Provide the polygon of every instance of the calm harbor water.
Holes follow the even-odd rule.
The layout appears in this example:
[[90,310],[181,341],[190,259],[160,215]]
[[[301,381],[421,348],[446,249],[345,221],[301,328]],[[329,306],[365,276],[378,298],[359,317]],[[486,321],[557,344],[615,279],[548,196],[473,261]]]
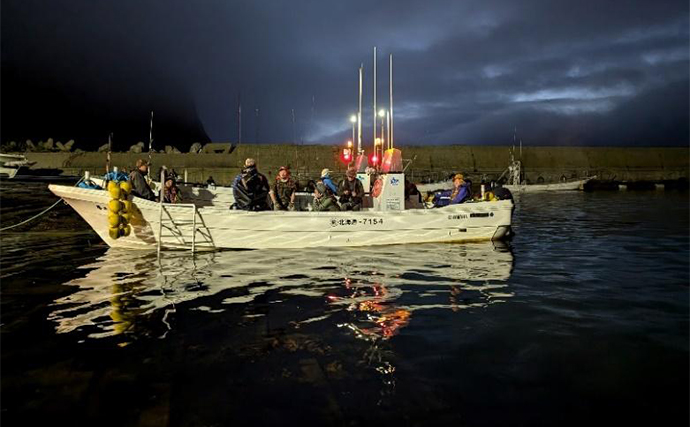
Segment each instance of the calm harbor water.
[[[39,421],[73,425],[160,425],[183,426],[259,425],[570,425],[586,423],[688,425],[689,379],[689,193],[661,192],[565,193],[554,195],[523,195],[518,201],[514,219],[516,238],[508,245],[485,244],[392,246],[351,249],[232,251],[195,255],[167,251],[159,260],[154,253],[108,249],[74,212],[62,204],[40,221],[1,235],[1,420],[4,425],[35,425]],[[3,227],[39,212],[55,200],[42,184],[2,183],[0,206]]]

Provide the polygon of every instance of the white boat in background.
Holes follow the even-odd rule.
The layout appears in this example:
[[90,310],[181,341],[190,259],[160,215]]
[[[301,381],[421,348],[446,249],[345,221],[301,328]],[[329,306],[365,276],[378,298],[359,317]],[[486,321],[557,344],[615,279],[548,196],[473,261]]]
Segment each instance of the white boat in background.
[[9,179],[13,179],[21,170],[28,169],[37,162],[34,161],[30,161],[23,155],[16,155],[0,153],[0,177]]
[[[513,160],[510,165],[496,181],[499,182],[506,178],[506,183],[499,186],[509,190],[513,193],[549,192],[560,191],[571,191],[584,190],[584,185],[589,181],[597,177],[590,177],[563,182],[540,184],[528,184],[521,179],[521,162]],[[451,190],[453,187],[453,180],[447,180],[435,183],[417,184],[417,189],[423,193],[427,193],[442,190]]]
[[0,178],[4,180],[21,181],[63,182],[69,181],[76,182],[79,178],[78,176],[68,175],[62,175],[63,170],[55,168],[31,168],[38,162],[28,160],[24,155],[18,154],[8,154],[0,153]]

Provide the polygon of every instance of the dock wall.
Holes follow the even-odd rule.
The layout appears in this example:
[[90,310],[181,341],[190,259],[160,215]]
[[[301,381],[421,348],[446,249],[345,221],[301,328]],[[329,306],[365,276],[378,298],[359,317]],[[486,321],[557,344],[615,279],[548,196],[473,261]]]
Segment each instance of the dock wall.
[[[655,181],[689,179],[690,149],[686,147],[677,148],[573,147],[525,147],[521,157],[526,178],[532,183],[543,182],[557,182],[564,178],[568,179],[595,175],[601,180],[633,181]],[[230,154],[176,154],[154,153],[152,159],[154,172],[162,165],[173,168],[182,175],[186,168],[189,181],[203,182],[211,175],[218,184],[228,184],[240,170],[245,158],[252,157],[257,160],[261,172],[272,177],[280,166],[289,166],[294,174],[301,179],[318,178],[321,169],[327,167],[337,176],[344,173],[345,165],[340,161],[341,147],[320,145],[259,145],[243,144]],[[408,177],[415,182],[444,179],[451,173],[462,172],[476,180],[484,176],[488,179],[496,178],[505,170],[510,160],[510,147],[504,146],[420,146],[402,147],[404,159],[414,159],[407,171]],[[26,153],[27,158],[36,161],[35,168],[60,168],[67,174],[81,174],[86,170],[100,175],[105,169],[105,153],[84,152],[80,153]],[[149,154],[121,153],[112,153],[112,164],[121,168],[132,168],[138,158],[147,158]]]

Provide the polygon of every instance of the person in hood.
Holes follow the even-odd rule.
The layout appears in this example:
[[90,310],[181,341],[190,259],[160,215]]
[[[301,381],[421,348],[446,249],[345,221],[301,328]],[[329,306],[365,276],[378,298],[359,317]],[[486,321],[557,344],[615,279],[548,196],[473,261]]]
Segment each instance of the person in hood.
[[245,160],[244,167],[241,172],[235,179],[232,186],[235,200],[235,207],[242,210],[257,211],[265,210],[269,209],[268,198],[270,187],[268,180],[263,174],[259,173],[254,159],[249,158]]
[[321,173],[321,181],[331,193],[332,194],[334,195],[338,193],[338,189],[334,182],[332,180],[330,176],[330,171],[328,168],[324,168]]
[[156,197],[146,180],[146,175],[148,174],[149,166],[147,162],[142,159],[138,159],[136,163],[136,169],[130,173],[129,178],[132,184],[132,195],[148,200],[154,201]]
[[291,178],[289,169],[284,166],[280,167],[273,187],[269,193],[273,203],[274,210],[288,210],[292,211],[296,209],[294,203],[297,187],[297,183]]
[[314,211],[340,211],[340,208],[333,194],[329,194],[330,190],[321,182],[316,184],[314,191],[314,196],[313,207]]
[[362,182],[356,177],[356,168],[349,168],[346,173],[346,178],[340,182],[338,189],[339,200],[341,205],[341,210],[350,210],[357,211],[361,209],[364,192]]

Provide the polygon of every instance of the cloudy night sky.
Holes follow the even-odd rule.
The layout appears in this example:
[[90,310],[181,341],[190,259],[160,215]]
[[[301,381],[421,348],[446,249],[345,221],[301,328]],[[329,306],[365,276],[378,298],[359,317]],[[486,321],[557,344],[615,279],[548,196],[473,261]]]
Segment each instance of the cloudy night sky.
[[242,100],[242,142],[277,143],[342,143],[351,135],[349,118],[357,109],[357,68],[364,63],[364,142],[371,144],[372,49],[379,47],[379,99],[387,108],[388,54],[394,54],[394,90],[395,134],[398,145],[450,144],[503,145],[511,144],[515,126],[525,145],[686,146],[689,141],[689,13],[687,0],[675,1],[392,1],[48,1],[2,0],[2,140],[77,139],[77,145],[99,146],[111,131],[121,148],[148,138],[148,112],[154,109],[156,136],[183,149],[195,141],[233,141],[237,139],[237,105]]

